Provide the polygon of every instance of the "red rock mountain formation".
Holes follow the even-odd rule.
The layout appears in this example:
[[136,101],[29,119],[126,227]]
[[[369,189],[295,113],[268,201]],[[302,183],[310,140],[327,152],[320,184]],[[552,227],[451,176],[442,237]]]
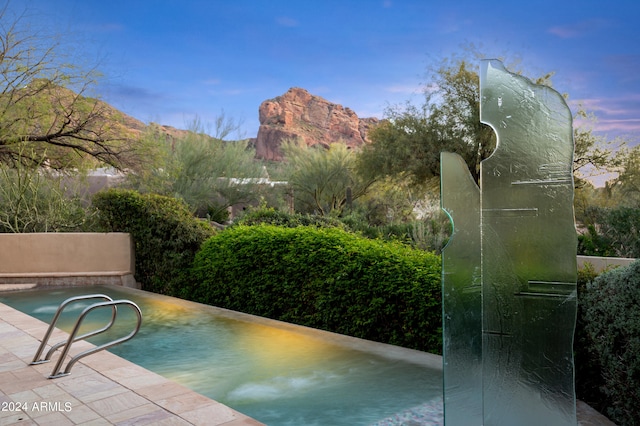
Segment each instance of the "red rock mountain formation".
[[301,88],[291,88],[283,95],[263,102],[259,108],[259,116],[260,126],[255,143],[256,149],[256,158],[271,160],[282,160],[281,143],[287,139],[299,139],[309,146],[317,145],[328,146],[332,143],[341,141],[350,147],[358,147],[368,142],[367,133],[370,126],[378,122],[377,118],[369,118],[359,119],[355,112],[340,105],[331,103],[321,97],[315,96]]

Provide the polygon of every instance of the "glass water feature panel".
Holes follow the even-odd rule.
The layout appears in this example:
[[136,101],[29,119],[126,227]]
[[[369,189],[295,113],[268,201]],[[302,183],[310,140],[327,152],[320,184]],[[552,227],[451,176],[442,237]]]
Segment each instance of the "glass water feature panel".
[[[572,347],[576,319],[577,243],[573,212],[573,134],[571,113],[561,95],[551,88],[534,84],[523,77],[507,72],[500,61],[482,61],[480,76],[481,121],[493,128],[497,136],[497,147],[494,153],[481,163],[480,189],[470,183],[470,174],[461,158],[452,154],[443,154],[441,159],[442,207],[450,215],[454,228],[452,239],[443,252],[443,301],[445,421],[446,425],[576,425],[573,354]],[[481,338],[480,350],[475,339],[479,334]]]
[[481,121],[492,126],[499,140],[494,154],[481,163],[481,188],[483,352],[483,379],[484,423],[492,425],[564,425],[576,425],[572,342],[576,318],[576,249],[577,239],[574,225],[572,164],[573,154],[572,115],[561,95],[553,89],[531,83],[528,79],[508,72],[498,60],[482,61],[480,79],[481,101]]
[[450,218],[453,226],[452,237],[442,253],[443,271],[443,365],[444,411],[447,424],[458,425],[482,425],[482,350],[480,217],[480,192],[463,159],[459,155],[450,153],[441,153],[441,203],[444,210]]

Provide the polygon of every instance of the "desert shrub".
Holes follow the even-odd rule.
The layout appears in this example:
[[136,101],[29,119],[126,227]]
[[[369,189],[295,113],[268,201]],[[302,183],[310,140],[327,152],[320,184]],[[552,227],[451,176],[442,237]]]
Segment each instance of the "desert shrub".
[[593,208],[589,210],[590,215],[586,233],[579,236],[579,243],[578,250],[579,254],[602,256],[614,256],[632,258],[640,258],[640,209],[622,206],[614,208]]
[[196,253],[204,241],[215,232],[208,224],[194,217],[184,202],[173,198],[151,194],[140,194],[132,190],[110,189],[96,194],[93,199],[93,205],[98,211],[98,223],[105,232],[126,232],[131,234],[135,247],[135,279],[141,283],[143,289],[166,294],[175,294],[177,288],[183,285]]
[[400,244],[367,239],[336,228],[297,227],[292,228],[262,225],[232,227],[207,240],[196,257],[193,270],[194,283],[190,293],[194,300],[231,309],[358,337],[437,353],[441,352],[441,311],[440,258],[434,254],[413,249]]
[[592,342],[586,330],[587,318],[587,307],[589,306],[584,299],[587,287],[599,274],[590,263],[586,263],[584,268],[578,270],[577,282],[578,302],[576,328],[574,340],[575,382],[577,397],[591,406],[601,412],[605,412],[606,408],[604,404],[606,398],[601,389],[604,384],[601,371],[602,367],[597,356],[593,351]]
[[586,337],[591,350],[601,368],[602,382],[601,390],[606,398],[606,414],[616,423],[622,425],[639,425],[640,421],[637,416],[640,409],[640,260],[626,267],[619,267],[603,273],[587,284],[582,298]]
[[332,217],[306,214],[293,213],[289,213],[271,208],[261,207],[248,210],[245,214],[234,222],[234,225],[244,225],[249,226],[263,224],[267,224],[286,227],[308,226],[319,227],[335,227],[344,229],[348,229],[342,222]]

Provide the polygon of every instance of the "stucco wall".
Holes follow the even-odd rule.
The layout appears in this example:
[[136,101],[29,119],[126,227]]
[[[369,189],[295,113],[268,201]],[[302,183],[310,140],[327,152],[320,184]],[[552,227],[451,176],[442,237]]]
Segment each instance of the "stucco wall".
[[611,267],[626,266],[635,261],[637,259],[629,258],[607,257],[585,256],[577,256],[577,260],[578,268],[583,268],[586,263],[590,263],[596,271],[603,271]]
[[54,285],[115,284],[130,287],[136,286],[133,276],[135,263],[133,245],[130,235],[125,233],[28,233],[24,234],[0,234],[0,284],[33,283],[41,285]]

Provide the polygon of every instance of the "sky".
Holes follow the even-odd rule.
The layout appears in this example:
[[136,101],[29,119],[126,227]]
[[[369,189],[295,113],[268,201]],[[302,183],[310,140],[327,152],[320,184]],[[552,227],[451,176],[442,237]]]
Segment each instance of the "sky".
[[294,86],[354,110],[361,117],[383,117],[386,107],[410,101],[420,105],[424,86],[431,81],[427,72],[446,58],[466,55],[468,45],[487,58],[499,57],[532,78],[554,71],[553,88],[569,95],[569,106],[575,111],[581,104],[597,116],[593,129],[608,138],[623,136],[635,145],[640,137],[640,3],[636,0],[539,0],[521,1],[461,0],[455,1],[403,0],[11,0],[10,7],[27,9],[28,20],[55,28],[73,40],[76,54],[89,62],[95,61],[104,76],[95,90],[102,99],[139,120],[188,129],[196,117],[208,127],[221,113],[241,124],[239,137],[256,137],[259,125],[258,108],[263,101],[283,94]]

